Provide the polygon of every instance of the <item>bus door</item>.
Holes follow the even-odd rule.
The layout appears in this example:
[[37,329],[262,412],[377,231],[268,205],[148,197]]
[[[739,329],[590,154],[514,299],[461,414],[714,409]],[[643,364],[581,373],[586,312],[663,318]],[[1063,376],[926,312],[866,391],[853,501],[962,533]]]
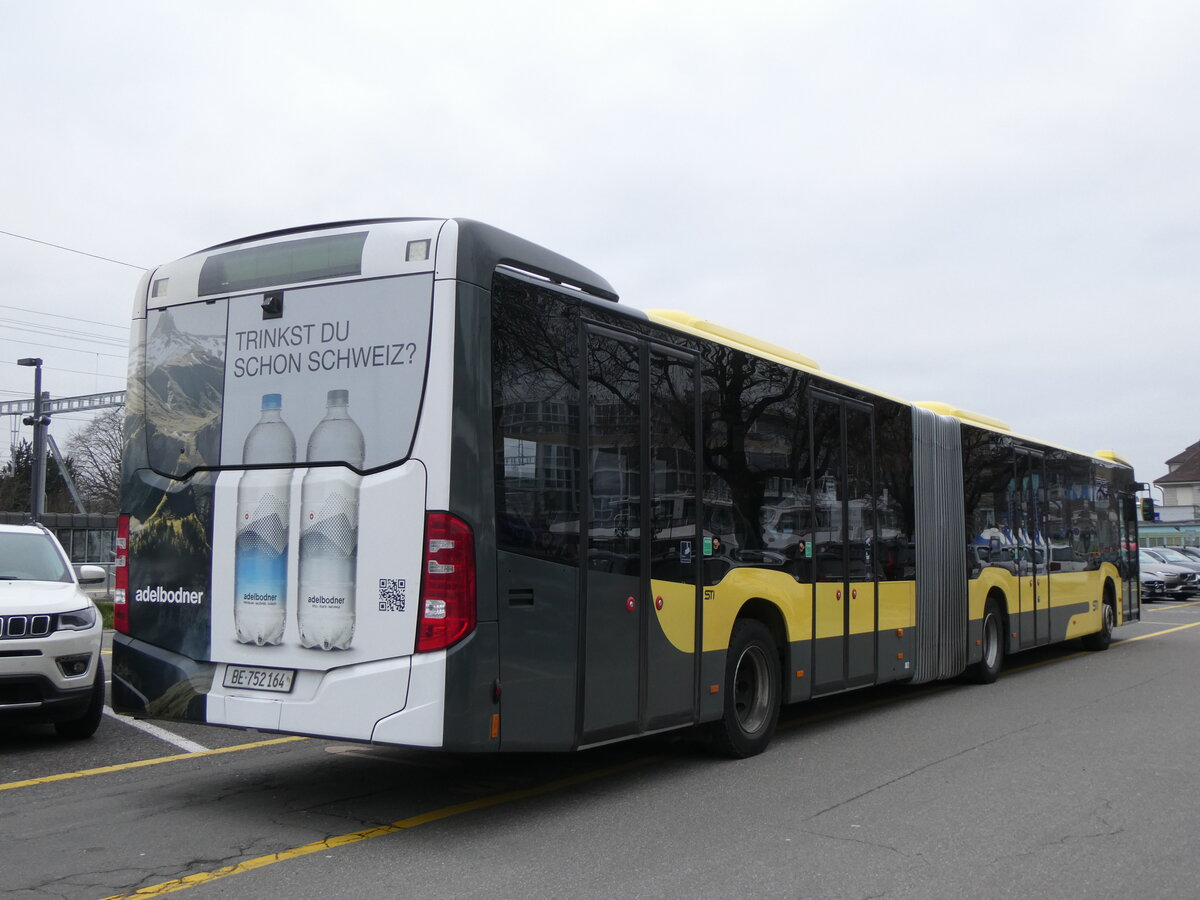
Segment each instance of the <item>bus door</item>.
[[814,391],[811,403],[814,473],[813,503],[818,517],[814,551],[814,637],[813,676],[814,693],[827,693],[876,681],[877,602],[876,598],[874,446],[873,409],[870,405]]
[[1046,644],[1050,638],[1050,599],[1048,544],[1045,538],[1045,492],[1044,454],[1037,451],[1018,449],[1016,455],[1016,476],[1018,527],[1016,536],[1018,553],[1017,560],[1021,615],[1020,642],[1022,648]]
[[693,721],[697,699],[697,619],[701,566],[699,518],[697,514],[697,365],[695,357],[598,326],[585,326],[586,359],[585,508],[582,662],[582,744]]
[[1129,487],[1120,494],[1120,548],[1117,565],[1123,581],[1122,592],[1122,623],[1140,620],[1140,584],[1138,572],[1138,556],[1137,519],[1138,507],[1136,495]]

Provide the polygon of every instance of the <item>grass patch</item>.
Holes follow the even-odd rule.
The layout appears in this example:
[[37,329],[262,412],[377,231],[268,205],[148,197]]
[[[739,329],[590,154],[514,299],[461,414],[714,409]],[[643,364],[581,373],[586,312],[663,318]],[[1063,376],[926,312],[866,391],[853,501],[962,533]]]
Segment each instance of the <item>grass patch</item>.
[[109,600],[97,600],[94,601],[102,616],[103,620],[103,627],[106,629],[113,629],[113,602]]

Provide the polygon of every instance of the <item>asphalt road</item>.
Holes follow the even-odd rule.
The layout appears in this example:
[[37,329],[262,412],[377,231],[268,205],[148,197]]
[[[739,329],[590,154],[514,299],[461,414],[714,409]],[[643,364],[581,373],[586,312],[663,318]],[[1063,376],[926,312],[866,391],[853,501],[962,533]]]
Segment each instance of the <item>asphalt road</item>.
[[61,742],[45,727],[0,732],[0,889],[6,897],[96,898],[183,890],[194,898],[436,897],[525,898],[598,897],[1027,898],[1200,897],[1200,776],[1194,750],[1200,711],[1200,603],[1148,604],[1143,622],[1120,628],[1109,652],[1087,653],[1074,644],[1011,658],[995,686],[950,683],[876,689],[789,709],[768,752],[739,763],[711,758],[692,744],[661,739],[620,744],[580,754],[466,757],[186,726],[155,735],[108,716],[91,742]]

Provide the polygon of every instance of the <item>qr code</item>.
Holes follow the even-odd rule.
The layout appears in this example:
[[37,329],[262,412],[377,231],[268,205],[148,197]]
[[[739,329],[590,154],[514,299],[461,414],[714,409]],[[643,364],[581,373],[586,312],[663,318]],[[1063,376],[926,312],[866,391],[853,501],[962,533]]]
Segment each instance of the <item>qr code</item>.
[[379,610],[387,612],[404,611],[406,603],[406,579],[379,579]]

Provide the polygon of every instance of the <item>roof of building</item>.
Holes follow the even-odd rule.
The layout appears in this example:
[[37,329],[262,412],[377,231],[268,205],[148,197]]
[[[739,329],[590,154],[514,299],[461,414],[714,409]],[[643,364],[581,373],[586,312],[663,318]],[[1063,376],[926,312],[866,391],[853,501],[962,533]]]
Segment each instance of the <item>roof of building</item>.
[[1200,440],[1165,462],[1172,469],[1169,473],[1155,480],[1156,484],[1200,483]]

